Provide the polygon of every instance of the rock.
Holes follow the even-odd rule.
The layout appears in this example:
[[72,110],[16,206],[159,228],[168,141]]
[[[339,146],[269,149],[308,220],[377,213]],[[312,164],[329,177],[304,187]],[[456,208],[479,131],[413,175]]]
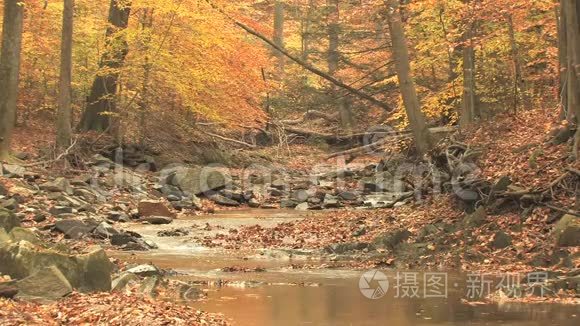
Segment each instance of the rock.
[[189,235],[190,231],[188,229],[184,228],[177,228],[175,229],[158,231],[157,235],[160,237],[180,237]]
[[159,248],[157,244],[150,240],[146,239],[140,239],[141,242],[146,245],[148,249],[157,249]]
[[112,265],[103,249],[99,246],[95,246],[89,249],[89,253],[76,257],[77,260],[82,271],[81,283],[78,287],[79,291],[84,292],[107,292],[111,290],[111,279]]
[[511,245],[512,241],[512,237],[504,232],[503,231],[499,231],[495,233],[494,238],[492,242],[492,248],[497,249],[502,249],[507,247]]
[[79,239],[86,235],[91,233],[97,226],[97,225],[85,223],[86,222],[79,220],[69,219],[67,220],[61,220],[56,222],[55,226],[55,230],[56,230],[64,234],[67,238],[72,239]]
[[60,177],[52,181],[50,181],[40,185],[40,189],[45,191],[52,192],[60,192],[73,193],[72,189],[68,180],[64,178]]
[[215,168],[180,168],[168,178],[169,183],[179,187],[182,191],[197,195],[207,193],[224,188],[230,185],[232,181],[230,176],[222,172]]
[[134,237],[134,236],[127,233],[122,233],[120,234],[115,234],[111,236],[110,241],[112,245],[117,246],[122,246],[132,242],[137,242],[138,238]]
[[138,281],[140,279],[136,275],[132,273],[124,272],[118,277],[112,281],[112,292],[120,292],[124,290],[129,283]]
[[121,249],[124,251],[147,251],[151,248],[144,243],[144,242],[139,239],[138,238],[137,242],[130,242],[125,245],[121,246]]
[[226,206],[235,207],[240,206],[240,203],[234,200],[221,195],[216,193],[212,194],[208,197],[208,198],[217,204],[224,206]]
[[163,195],[167,197],[173,196],[180,199],[183,197],[183,192],[176,186],[168,184],[165,184],[161,186],[160,190]]
[[8,195],[8,191],[3,184],[0,183],[0,196],[4,196]]
[[356,193],[349,191],[344,191],[339,193],[339,197],[346,201],[354,201],[358,199],[358,197]]
[[273,197],[279,197],[284,196],[285,193],[282,191],[278,189],[274,188],[270,188],[269,190],[268,188],[268,194]]
[[64,297],[73,292],[72,286],[62,272],[55,266],[51,266],[42,269],[31,275],[17,282],[17,287],[19,291],[17,298],[40,298],[54,300]]
[[463,220],[463,224],[467,227],[475,227],[483,225],[486,221],[487,214],[485,208],[481,205],[474,213],[466,215],[464,219]]
[[0,171],[4,177],[13,178],[23,178],[26,172],[25,168],[19,165],[13,164],[1,164],[0,162]]
[[251,198],[248,202],[248,206],[252,208],[258,208],[262,205],[261,204],[256,198]]
[[341,207],[338,197],[327,194],[326,194],[324,198],[323,203],[324,208],[328,209],[331,208],[337,208]]
[[18,293],[19,289],[15,286],[15,282],[12,281],[4,282],[0,280],[0,298],[4,298],[11,299],[15,297]]
[[156,289],[158,286],[160,282],[160,278],[157,276],[152,276],[146,278],[141,285],[139,289],[139,292],[147,296],[151,297],[155,297],[156,295]]
[[64,214],[71,214],[75,212],[75,211],[72,207],[62,206],[54,206],[49,209],[49,213],[54,216],[60,216]]
[[285,198],[280,201],[280,208],[295,208],[298,204],[297,202],[291,199],[289,199]]
[[173,222],[173,218],[166,216],[145,216],[147,217],[142,217],[139,221],[155,225],[169,224]]
[[113,235],[117,235],[121,233],[113,227],[113,226],[108,223],[104,222],[102,222],[93,230],[93,234],[101,238],[110,239]]
[[16,152],[15,154],[14,152],[14,157],[15,157],[20,160],[25,161],[31,158],[33,156],[29,153],[25,152]]
[[397,246],[408,239],[412,235],[409,231],[405,229],[402,229],[387,233],[386,233],[377,237],[373,240],[373,244],[380,247],[392,250]]
[[157,276],[161,276],[162,274],[161,270],[160,270],[155,266],[147,264],[143,264],[129,269],[125,271],[128,273],[134,274],[142,277]]
[[194,208],[198,210],[202,210],[203,208],[203,204],[200,198],[195,195],[191,195],[191,202]]
[[38,237],[32,230],[20,227],[15,227],[10,231],[9,236],[12,242],[27,241],[34,244],[40,244],[40,240]]
[[125,213],[121,211],[110,211],[108,214],[108,218],[113,221],[120,222],[130,222],[131,220],[129,216]]
[[12,239],[9,235],[5,230],[6,229],[0,228],[0,246],[1,246],[8,242],[12,241]]
[[560,220],[554,227],[553,234],[557,246],[562,247],[569,247],[580,246],[580,218],[576,217],[572,215],[566,214]]
[[349,252],[356,251],[368,250],[372,249],[372,245],[368,243],[340,243],[338,244],[334,244],[327,247],[324,249],[329,253],[339,254],[344,254]]
[[227,198],[228,198],[240,203],[245,201],[244,195],[242,191],[238,189],[236,190],[228,189],[224,189],[220,191],[220,194]]
[[37,212],[34,216],[33,219],[35,222],[40,223],[46,221],[47,217],[45,213],[41,212]]
[[13,278],[18,279],[23,279],[43,269],[54,265],[62,272],[73,288],[77,289],[82,292],[105,291],[109,291],[111,286],[111,264],[104,251],[100,247],[93,248],[91,252],[87,254],[75,256],[61,253],[51,250],[41,248],[26,241],[22,241],[15,243],[11,243],[0,248],[0,273],[9,275]]
[[307,211],[309,208],[309,203],[305,202],[303,203],[301,203],[296,206],[295,209],[299,211]]
[[84,188],[77,188],[73,190],[73,194],[76,196],[80,197],[86,201],[90,203],[95,203],[99,201],[100,200],[104,201],[104,200],[101,195],[94,191]]
[[308,200],[309,196],[308,190],[300,189],[292,192],[291,196],[292,200],[293,200],[299,203],[305,202]]
[[116,164],[111,160],[107,158],[100,154],[95,154],[92,158],[92,164],[95,165],[96,165],[109,168]]
[[16,210],[18,207],[18,203],[16,199],[15,198],[11,198],[9,199],[3,200],[0,202],[0,206],[9,210]]
[[371,194],[364,197],[364,204],[366,207],[379,208],[389,208],[393,207],[396,203],[412,197],[415,194],[412,192],[385,192],[387,193],[375,194]]
[[171,209],[166,206],[164,202],[151,200],[144,200],[139,202],[138,207],[138,212],[139,216],[143,217],[156,216],[165,216],[173,218],[177,215],[169,210]]
[[273,181],[272,182],[270,186],[275,189],[279,190],[283,190],[286,188],[287,184],[283,179],[277,179]]
[[14,227],[16,227],[20,226],[20,219],[12,212],[4,208],[0,208],[0,228],[3,228],[6,232],[10,232]]

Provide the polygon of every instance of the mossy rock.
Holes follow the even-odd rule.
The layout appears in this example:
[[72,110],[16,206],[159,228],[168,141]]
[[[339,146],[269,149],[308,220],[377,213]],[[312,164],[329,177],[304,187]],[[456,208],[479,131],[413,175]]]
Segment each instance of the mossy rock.
[[553,235],[555,239],[556,244],[561,247],[567,247],[580,246],[580,218],[568,214],[563,216],[560,220],[555,226],[553,231]]
[[0,208],[0,228],[3,228],[6,232],[10,232],[13,228],[21,226],[20,225],[20,219],[11,211],[4,208]]
[[54,265],[62,272],[73,287],[82,292],[110,291],[111,287],[111,275],[112,267],[103,249],[99,248],[93,248],[89,253],[82,255],[69,255],[46,249],[37,246],[27,241],[11,242],[10,244],[0,247],[0,273],[8,275],[15,279],[23,279],[46,268]]

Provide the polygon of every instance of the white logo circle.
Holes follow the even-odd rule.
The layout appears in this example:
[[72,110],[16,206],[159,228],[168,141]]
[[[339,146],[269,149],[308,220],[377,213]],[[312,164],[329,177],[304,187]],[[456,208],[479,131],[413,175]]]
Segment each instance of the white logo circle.
[[361,292],[365,297],[369,299],[376,300],[381,298],[385,296],[389,288],[389,282],[387,276],[383,273],[379,271],[375,270],[371,270],[364,273],[361,277],[359,281],[359,288]]

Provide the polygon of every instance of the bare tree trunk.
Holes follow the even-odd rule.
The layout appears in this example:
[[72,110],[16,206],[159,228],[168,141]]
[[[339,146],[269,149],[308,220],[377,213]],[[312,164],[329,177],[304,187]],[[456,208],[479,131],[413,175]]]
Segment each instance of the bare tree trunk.
[[562,2],[559,9],[556,7],[555,15],[557,19],[558,34],[559,48],[558,46],[559,54],[558,52],[559,64],[558,66],[559,70],[559,97],[561,109],[560,113],[560,117],[562,120],[570,118],[567,105],[567,57],[567,43],[565,10],[564,12],[565,4],[566,3]]
[[[330,75],[335,75],[339,68],[340,58],[339,45],[340,47],[340,17],[339,0],[327,0],[328,14],[328,38],[329,46],[327,54],[327,58],[328,70]],[[350,104],[347,97],[341,96],[336,102],[337,110],[339,114],[341,125],[344,129],[349,130],[352,128],[353,121],[352,112],[350,109]],[[337,93],[337,88],[334,86],[332,92],[336,97]]]
[[[274,35],[273,39],[275,44],[280,47],[284,49],[284,34],[285,12],[285,3],[281,0],[275,0],[274,19]],[[284,73],[285,56],[278,51],[274,50],[274,54],[278,57],[278,65],[279,75],[281,79]]]
[[414,138],[418,152],[422,155],[431,149],[432,145],[431,135],[425,121],[424,113],[422,113],[418,97],[412,75],[410,65],[410,61],[404,29],[401,16],[399,9],[399,0],[386,0],[389,22],[389,27],[391,36],[393,53],[400,87],[406,112]]
[[2,43],[0,58],[0,160],[4,160],[8,158],[10,149],[10,143],[15,120],[18,93],[18,89],[20,62],[22,40],[23,18],[24,4],[24,0],[4,0],[4,15],[3,20]]
[[140,97],[139,101],[140,117],[139,129],[141,145],[144,145],[145,141],[147,128],[146,123],[146,119],[149,103],[149,82],[152,66],[150,61],[149,54],[151,39],[151,30],[153,23],[153,9],[147,8],[143,8],[141,19],[142,39],[141,49],[145,54],[143,66],[143,77]]
[[308,0],[308,6],[306,16],[303,20],[302,36],[302,57],[301,59],[305,62],[307,62],[309,58],[310,52],[311,29],[311,27],[313,20],[313,13],[315,9],[315,0]]
[[[577,124],[580,123],[580,16],[580,6],[576,0],[563,0],[566,23],[567,47],[567,87],[568,107],[569,113],[574,113]],[[580,128],[578,128],[575,139],[573,151],[574,157],[578,160],[578,148],[580,144]]]
[[73,35],[73,26],[74,0],[64,0],[62,35],[61,48],[61,61],[59,87],[58,109],[57,124],[57,136],[56,143],[58,148],[64,148],[69,146],[71,142],[71,133],[72,135],[71,121],[72,111],[71,104],[72,57]]
[[460,115],[460,125],[465,128],[475,120],[477,110],[475,72],[475,53],[473,41],[473,24],[471,22],[464,33],[463,58],[463,86],[462,107],[462,111]]
[[523,76],[519,54],[519,49],[516,38],[512,15],[508,14],[506,17],[507,22],[510,41],[511,51],[515,74],[514,77],[514,111],[517,110],[518,102],[520,96],[525,109],[530,109],[531,104],[529,100],[527,87]]
[[106,32],[107,44],[107,49],[103,55],[99,65],[102,70],[107,70],[107,73],[103,75],[97,75],[94,80],[84,113],[81,120],[80,127],[81,130],[92,130],[101,131],[108,130],[110,126],[110,113],[116,113],[116,107],[115,98],[117,90],[119,74],[118,70],[122,67],[128,51],[128,46],[124,36],[120,32],[127,28],[130,14],[130,4],[124,4],[124,1],[118,0],[111,0],[108,19],[109,25]]

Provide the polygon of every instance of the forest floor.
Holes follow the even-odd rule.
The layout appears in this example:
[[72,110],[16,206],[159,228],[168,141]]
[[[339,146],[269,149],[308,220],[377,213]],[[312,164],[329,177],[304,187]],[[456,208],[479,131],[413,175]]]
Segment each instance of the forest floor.
[[[401,207],[363,210],[349,208],[325,210],[304,219],[281,223],[273,227],[247,226],[233,228],[222,234],[191,239],[205,246],[229,249],[310,249],[324,253],[328,259],[318,264],[304,264],[296,268],[344,268],[365,270],[371,268],[393,268],[411,270],[456,270],[485,273],[526,273],[534,271],[549,271],[552,275],[577,277],[580,266],[580,246],[557,247],[553,233],[554,225],[564,214],[552,207],[570,210],[574,207],[575,189],[571,189],[577,175],[565,175],[569,169],[580,169],[578,163],[569,163],[570,144],[550,144],[551,133],[557,126],[545,122],[557,120],[544,110],[520,112],[515,118],[517,122],[499,117],[483,123],[471,132],[457,136],[457,141],[481,151],[477,161],[481,178],[492,183],[508,175],[514,187],[528,191],[542,188],[563,176],[558,184],[550,188],[552,208],[539,205],[524,205],[518,202],[509,203],[505,209],[472,212],[451,193],[428,194]],[[129,325],[126,321],[132,319],[153,324],[226,324],[221,317],[201,312],[172,303],[156,301],[148,297],[125,292],[109,294],[74,294],[60,301],[46,305],[0,299],[0,318],[3,324],[87,324],[104,323]],[[306,175],[318,164],[333,164],[324,159],[329,150],[302,144],[283,149],[275,148],[258,150],[261,157],[275,157],[276,164],[293,174]],[[17,130],[16,150],[37,155],[39,148],[49,143],[41,124]],[[38,232],[46,241],[63,243],[73,248],[84,247],[96,241],[67,240],[53,232]],[[129,212],[136,204],[120,193],[115,195],[115,202],[96,209],[99,212],[123,206]],[[545,300],[555,300],[559,302],[580,303],[574,290],[560,289],[557,296]],[[56,220],[50,217],[38,222],[26,219],[22,225],[46,231]],[[51,206],[47,198],[21,198],[21,206]],[[246,208],[228,208],[203,200],[205,212]],[[350,163],[359,166],[376,162],[376,156],[362,156]],[[0,184],[9,191],[20,187],[18,183],[2,178]],[[477,225],[465,225],[474,214],[479,214]],[[38,170],[41,179],[51,179],[46,171]],[[122,270],[124,263],[116,261],[118,268]],[[32,141],[36,134],[43,136]]]

